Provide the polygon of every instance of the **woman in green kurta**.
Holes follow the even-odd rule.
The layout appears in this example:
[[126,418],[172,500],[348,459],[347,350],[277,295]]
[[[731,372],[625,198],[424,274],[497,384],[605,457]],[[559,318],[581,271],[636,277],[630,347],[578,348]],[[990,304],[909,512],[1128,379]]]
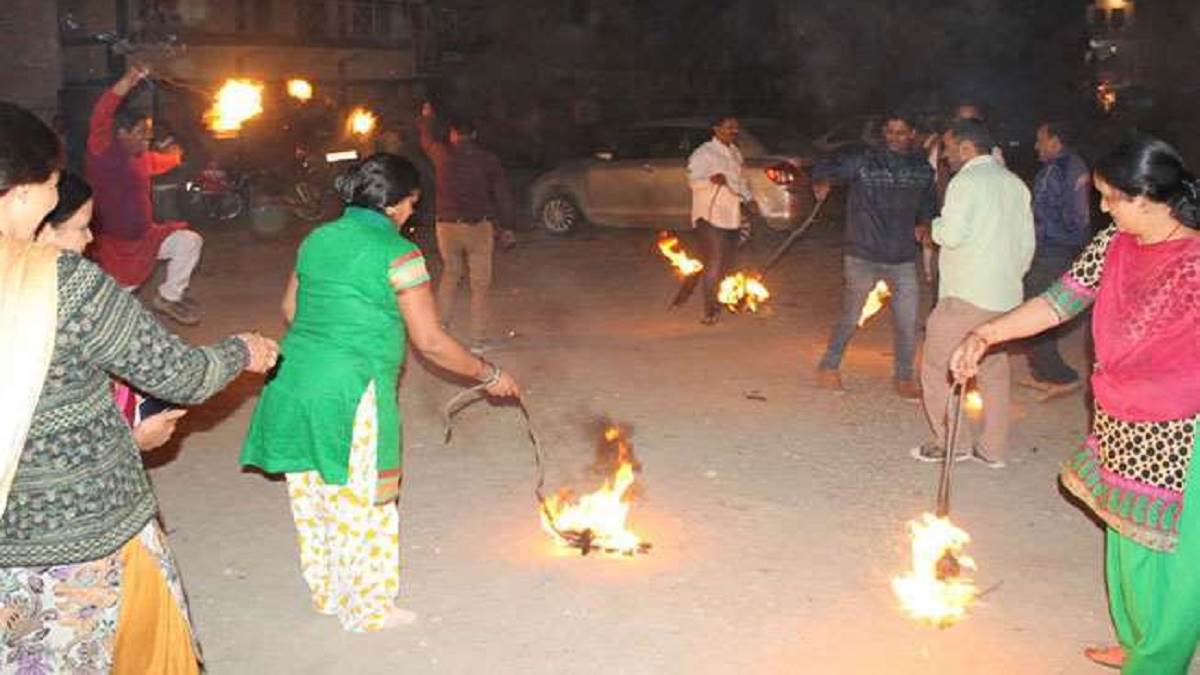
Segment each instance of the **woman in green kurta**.
[[396,390],[409,333],[416,348],[432,362],[450,372],[484,381],[491,396],[513,396],[519,393],[515,380],[485,360],[474,356],[444,332],[437,318],[422,253],[396,229],[408,219],[419,197],[418,174],[411,162],[382,152],[371,157],[338,179],[337,187],[347,206],[341,217],[316,229],[301,243],[295,269],[283,299],[283,312],[291,325],[282,345],[281,365],[266,386],[252,419],[240,461],[271,473],[285,473],[301,551],[301,564],[317,611],[337,615],[348,631],[372,631],[412,620],[412,614],[395,606],[399,573],[399,526],[397,501],[401,471],[401,432]]

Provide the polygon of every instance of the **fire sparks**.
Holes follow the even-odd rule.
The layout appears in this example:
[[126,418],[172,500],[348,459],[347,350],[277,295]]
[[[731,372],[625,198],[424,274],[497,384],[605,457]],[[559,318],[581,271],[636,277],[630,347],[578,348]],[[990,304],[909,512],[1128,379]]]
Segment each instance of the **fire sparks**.
[[351,133],[362,136],[368,135],[375,129],[378,119],[376,114],[365,108],[359,107],[350,112],[348,119],[348,127]]
[[313,87],[311,83],[303,79],[295,78],[287,81],[286,85],[288,95],[291,97],[301,101],[307,101],[311,99],[313,95]]
[[858,322],[858,326],[861,327],[884,307],[886,300],[890,297],[891,293],[890,289],[884,280],[879,280],[874,287],[868,296],[861,313]]
[[635,481],[631,446],[619,427],[611,426],[604,431],[605,442],[616,445],[617,468],[613,477],[606,479],[600,489],[575,499],[567,489],[545,500],[540,513],[543,529],[553,537],[561,546],[577,548],[585,554],[593,550],[628,556],[648,550],[650,545],[626,527],[626,521],[630,511],[629,492]]
[[718,300],[732,311],[739,311],[744,310],[755,313],[763,303],[770,298],[770,294],[759,275],[739,271],[724,278],[721,282],[718,289]]
[[974,561],[963,553],[964,546],[970,541],[970,536],[950,521],[948,517],[939,517],[927,512],[920,519],[909,521],[908,528],[912,543],[912,570],[892,579],[892,586],[904,609],[912,618],[942,628],[952,625],[965,617],[967,608],[977,599],[978,591],[972,579],[963,576],[964,571],[976,569]]
[[262,95],[264,86],[256,81],[245,79],[228,79],[217,92],[212,108],[205,115],[205,122],[215,134],[236,134],[245,122],[263,112]]
[[704,267],[700,261],[689,256],[681,247],[678,237],[668,235],[665,233],[660,236],[658,247],[662,255],[668,259],[681,276],[687,277],[699,273]]

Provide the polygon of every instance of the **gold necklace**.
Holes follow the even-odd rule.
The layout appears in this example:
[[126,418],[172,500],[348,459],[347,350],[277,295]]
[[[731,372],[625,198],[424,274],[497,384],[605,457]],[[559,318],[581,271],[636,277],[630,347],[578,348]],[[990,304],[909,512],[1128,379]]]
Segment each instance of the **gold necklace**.
[[1183,225],[1180,221],[1164,238],[1157,241],[1152,242],[1148,243],[1143,242],[1142,245],[1154,245],[1165,242],[1169,240],[1175,236],[1175,234],[1179,232]]

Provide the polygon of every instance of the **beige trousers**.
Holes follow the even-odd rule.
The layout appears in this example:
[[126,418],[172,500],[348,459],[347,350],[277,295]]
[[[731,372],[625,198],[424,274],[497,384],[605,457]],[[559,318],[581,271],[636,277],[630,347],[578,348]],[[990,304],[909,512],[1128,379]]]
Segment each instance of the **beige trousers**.
[[[950,358],[954,350],[971,329],[1002,313],[986,310],[959,298],[941,297],[927,320],[921,374],[924,409],[931,428],[939,445],[946,448],[947,427],[949,423],[947,407],[951,392],[949,369]],[[982,436],[979,440],[982,453],[993,459],[1003,459],[1007,454],[1011,412],[1011,376],[1007,353],[993,349],[982,360],[976,379],[984,403]],[[959,426],[960,431],[956,451],[967,451],[971,434],[965,413]]]
[[459,285],[465,271],[469,279],[471,316],[470,321],[470,336],[473,341],[487,339],[490,322],[489,294],[492,278],[492,263],[494,243],[492,223],[486,220],[476,224],[437,221],[436,226],[437,245],[444,265],[437,289],[437,301],[442,323],[449,324],[452,316]]

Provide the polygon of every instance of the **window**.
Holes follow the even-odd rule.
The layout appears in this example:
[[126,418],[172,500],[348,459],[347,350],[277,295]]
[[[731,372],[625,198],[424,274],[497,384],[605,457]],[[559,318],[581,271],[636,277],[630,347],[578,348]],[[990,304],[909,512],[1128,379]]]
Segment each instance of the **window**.
[[1110,10],[1109,25],[1113,31],[1121,31],[1127,24],[1127,16],[1125,8],[1115,8]]
[[691,149],[686,129],[667,127],[647,127],[633,130],[622,137],[616,145],[616,158],[629,160],[640,159],[685,158]]
[[326,38],[329,34],[327,9],[325,0],[300,0],[298,4],[298,32],[301,38],[310,39]]
[[591,13],[590,0],[565,0],[566,4],[566,22],[579,26],[585,25],[589,22]]
[[393,21],[392,13],[396,8],[394,1],[384,0],[352,0],[341,2],[339,10],[339,28],[342,35],[347,37],[385,39],[392,37]]
[[236,30],[240,32],[254,31],[259,32],[269,32],[272,27],[272,0],[237,0],[236,4],[235,23]]

